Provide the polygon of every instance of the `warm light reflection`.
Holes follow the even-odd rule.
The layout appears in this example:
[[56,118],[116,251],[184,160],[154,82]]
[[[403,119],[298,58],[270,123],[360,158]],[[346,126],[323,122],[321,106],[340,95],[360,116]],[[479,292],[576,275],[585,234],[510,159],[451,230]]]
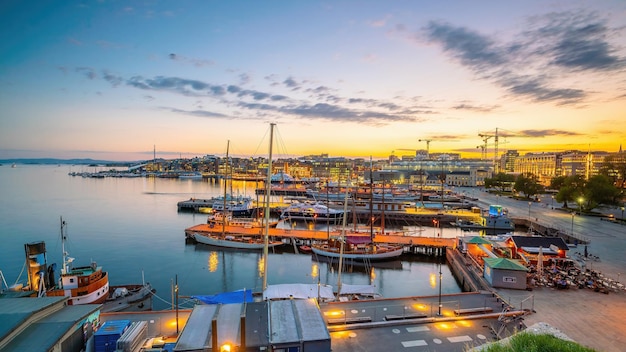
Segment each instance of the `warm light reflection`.
[[222,345],[220,349],[220,352],[230,352],[231,350],[231,345],[227,343],[227,344]]
[[311,277],[315,278],[318,277],[319,269],[319,268],[318,264],[314,263],[313,263],[311,267]]
[[216,272],[219,263],[218,254],[217,252],[211,252],[208,259],[208,268],[209,272]]
[[428,306],[424,304],[413,304],[412,308],[413,307],[416,310],[427,310]]
[[458,320],[460,321],[456,321],[455,323],[463,327],[471,327],[473,326],[472,321],[466,320]]
[[431,273],[429,277],[429,283],[432,288],[438,287],[437,286],[437,278],[436,274],[432,273]]
[[263,277],[265,269],[265,264],[264,266],[265,261],[265,257],[264,256],[260,256],[258,263],[258,269],[259,277]]
[[456,327],[453,323],[443,322],[439,322],[441,323],[436,323],[435,326],[437,329],[444,330],[448,330],[452,329]]
[[342,310],[335,310],[331,311],[325,311],[323,314],[326,316],[340,316],[345,315],[345,312]]
[[377,275],[376,276],[375,268],[372,267],[370,273],[370,282],[373,282],[375,280]]

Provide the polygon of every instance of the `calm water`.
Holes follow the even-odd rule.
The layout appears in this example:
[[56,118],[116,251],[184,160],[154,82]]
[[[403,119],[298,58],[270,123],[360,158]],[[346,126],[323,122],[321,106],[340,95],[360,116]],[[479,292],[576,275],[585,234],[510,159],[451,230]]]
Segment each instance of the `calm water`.
[[[70,171],[97,171],[94,167],[66,166],[18,165],[15,169],[6,164],[0,167],[0,183],[2,190],[0,200],[0,267],[9,285],[15,282],[24,264],[24,243],[46,241],[48,263],[61,263],[60,216],[67,222],[68,250],[76,265],[87,265],[92,259],[109,272],[111,285],[142,282],[142,274],[157,290],[154,309],[167,309],[170,305],[172,284],[177,276],[180,295],[212,294],[245,288],[260,290],[262,286],[261,253],[220,250],[202,245],[186,244],[183,229],[206,221],[206,215],[177,212],[176,202],[194,197],[207,198],[222,194],[220,185],[205,181],[147,178],[111,178],[97,179],[68,176]],[[375,264],[371,271],[361,267],[348,267],[342,274],[342,282],[352,284],[374,284],[385,297],[438,294],[437,280],[438,264],[424,257],[408,256],[400,260]],[[293,254],[292,247],[286,246],[281,253],[271,253],[268,259],[268,284],[295,283],[327,283],[335,286],[337,282],[337,271],[332,265],[314,260],[311,254]],[[452,293],[461,291],[447,268],[443,266],[442,293]],[[234,184],[233,193],[254,195],[255,183]],[[452,237],[458,234],[455,229],[444,229],[444,237]],[[434,229],[422,228],[422,236],[433,236]],[[22,274],[22,283],[27,275]]]

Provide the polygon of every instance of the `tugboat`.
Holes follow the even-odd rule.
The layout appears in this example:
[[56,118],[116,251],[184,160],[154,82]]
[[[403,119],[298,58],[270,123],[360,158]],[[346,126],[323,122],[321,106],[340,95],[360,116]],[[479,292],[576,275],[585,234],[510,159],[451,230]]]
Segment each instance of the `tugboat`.
[[12,291],[30,292],[32,296],[42,297],[47,296],[55,296],[68,297],[67,305],[94,304],[103,304],[101,312],[118,311],[131,311],[152,310],[152,297],[155,291],[149,283],[110,287],[108,273],[94,262],[87,266],[74,267],[70,265],[74,261],[65,250],[66,235],[65,231],[66,223],[61,217],[61,231],[63,264],[58,282],[55,279],[56,264],[48,265],[45,241],[35,242],[25,244],[26,264],[28,275],[28,285],[19,285],[8,288]]

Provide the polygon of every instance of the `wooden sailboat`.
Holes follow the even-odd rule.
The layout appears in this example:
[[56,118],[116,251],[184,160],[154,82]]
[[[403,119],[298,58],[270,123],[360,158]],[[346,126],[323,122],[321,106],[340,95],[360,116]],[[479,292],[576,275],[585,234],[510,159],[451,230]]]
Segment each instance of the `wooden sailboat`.
[[[240,230],[247,227],[239,226],[234,226],[228,225],[228,216],[221,221],[221,232],[202,232],[195,232],[191,235],[196,242],[203,244],[214,246],[238,249],[259,250],[269,247],[273,247],[281,245],[282,241],[267,241],[268,228],[270,227],[269,220],[269,196],[266,196],[265,207],[265,214],[264,218],[265,236],[261,233],[263,227],[259,227],[259,235],[253,235],[241,233],[237,233],[238,228]],[[226,197],[227,187],[225,181],[224,196],[224,209],[227,209],[226,202]],[[268,177],[267,184],[270,184],[271,171]],[[270,143],[270,161],[271,159],[271,141]],[[227,147],[227,160],[228,158],[228,142]],[[271,124],[272,129],[271,133],[273,133],[273,124]],[[271,168],[271,160],[270,162],[270,170]]]
[[[359,261],[367,261],[386,260],[399,257],[403,252],[403,246],[378,243],[374,243],[373,221],[370,225],[370,232],[369,237],[359,233],[353,233],[350,235],[346,235],[345,216],[342,231],[342,236],[338,239],[330,239],[326,244],[315,244],[311,246],[312,251],[317,255],[333,258],[340,258],[340,264],[343,259],[347,259]],[[344,213],[346,213],[347,199],[347,190],[344,205]],[[372,212],[372,207],[370,204],[370,212]]]

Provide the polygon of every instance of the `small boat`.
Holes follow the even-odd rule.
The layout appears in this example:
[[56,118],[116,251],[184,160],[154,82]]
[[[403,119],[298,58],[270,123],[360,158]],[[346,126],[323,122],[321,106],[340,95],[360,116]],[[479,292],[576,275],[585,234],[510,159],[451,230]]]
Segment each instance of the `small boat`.
[[314,202],[297,202],[297,201],[282,210],[280,218],[284,220],[294,220],[317,221],[324,221],[328,220],[335,223],[343,219],[344,212],[340,210],[334,209],[320,203]]
[[247,196],[236,196],[226,195],[222,197],[217,197],[213,199],[212,209],[216,212],[222,212],[226,211],[234,216],[251,215],[254,209],[253,202],[252,198]]
[[[230,229],[228,227],[232,226],[236,227],[253,228],[261,228],[265,226],[264,222],[259,218],[239,217],[235,218],[229,215],[230,216],[226,216],[226,227],[225,231],[230,233]],[[207,224],[214,226],[222,226],[224,223],[224,217],[223,213],[219,212],[212,212],[207,219]],[[277,226],[280,221],[270,221],[269,226],[273,228]]]
[[451,225],[466,230],[503,230],[512,231],[516,228],[513,222],[508,216],[508,211],[500,205],[490,205],[488,214],[481,216],[480,221],[471,221],[459,219],[455,222],[452,222]]
[[182,180],[202,180],[203,178],[202,173],[198,172],[192,172],[190,173],[183,173],[178,175],[178,178]]
[[152,297],[155,291],[149,283],[110,287],[108,273],[94,262],[87,266],[74,267],[69,265],[74,261],[65,250],[65,242],[67,238],[65,231],[66,223],[61,217],[61,233],[63,264],[58,282],[56,282],[55,276],[56,264],[48,265],[45,242],[34,242],[25,244],[26,258],[25,264],[29,283],[25,286],[21,284],[10,288],[11,291],[26,293],[29,295],[41,297],[45,296],[68,297],[67,305],[94,304],[103,304],[100,311],[127,311],[152,310]]
[[300,245],[299,248],[300,252],[307,254],[312,253],[312,248],[310,246],[304,245]]

